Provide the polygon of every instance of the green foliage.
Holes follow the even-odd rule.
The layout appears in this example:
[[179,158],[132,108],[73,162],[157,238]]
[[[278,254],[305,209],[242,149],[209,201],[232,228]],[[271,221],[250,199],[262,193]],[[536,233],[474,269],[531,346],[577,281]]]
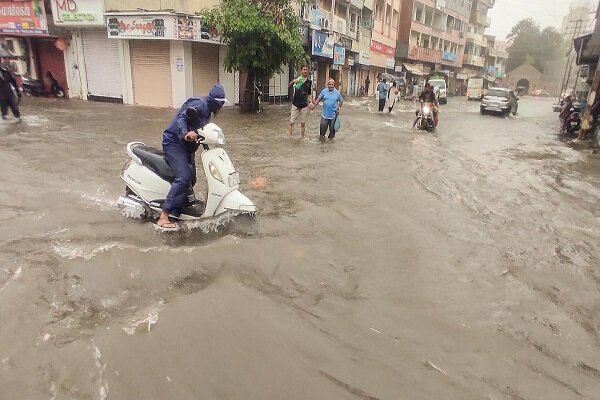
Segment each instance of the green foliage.
[[561,37],[558,31],[552,27],[547,27],[541,30],[539,25],[529,18],[520,21],[512,28],[511,32],[507,35],[507,39],[512,40],[512,45],[508,48],[509,56],[507,63],[507,71],[511,71],[524,63],[528,63],[534,65],[538,70],[543,72],[543,66],[545,62],[556,59],[561,52]]
[[201,13],[209,26],[215,26],[228,46],[228,50],[224,63],[225,68],[230,72],[236,70],[246,72],[251,76],[260,81],[269,77],[275,72],[279,72],[283,64],[297,65],[307,60],[299,33],[299,20],[293,7],[293,0],[223,0],[219,5],[211,9],[205,9]]

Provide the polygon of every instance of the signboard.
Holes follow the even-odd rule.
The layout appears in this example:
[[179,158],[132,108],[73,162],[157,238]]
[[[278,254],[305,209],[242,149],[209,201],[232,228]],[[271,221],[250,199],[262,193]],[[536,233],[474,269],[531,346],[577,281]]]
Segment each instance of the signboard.
[[216,43],[221,43],[221,38],[215,30],[210,28],[202,22],[201,18],[193,16],[177,16],[170,14],[163,14],[125,15],[106,13],[108,35],[110,38],[125,39],[154,39],[181,40]]
[[309,29],[308,27],[304,25],[300,25],[299,28],[299,33],[302,40],[302,42],[304,46],[308,46],[309,44]]
[[102,0],[51,0],[51,4],[54,23],[59,26],[83,26],[104,25],[104,9]]
[[370,52],[368,51],[360,51],[359,54],[359,64],[366,65],[370,65]]
[[394,58],[395,54],[395,49],[391,47],[382,44],[374,41],[372,41],[371,44],[370,49],[372,52],[388,56],[389,57]]
[[48,30],[43,0],[34,0],[32,1],[0,1],[0,33],[10,35],[48,35]]
[[185,71],[184,70],[184,61],[183,57],[177,57],[175,63],[176,71],[181,72]]
[[131,15],[127,16],[123,15],[107,15],[107,24],[108,36],[117,38],[126,39],[175,39],[177,36],[177,28],[175,16],[157,15]]
[[393,69],[394,69],[395,65],[395,59],[393,58],[386,58],[386,68]]
[[442,54],[442,59],[448,61],[455,62],[456,60],[456,54],[452,52],[450,52],[444,51]]
[[336,44],[337,44],[344,47],[349,50],[351,50],[352,46],[352,39],[346,37],[339,34],[336,34]]
[[335,46],[334,47],[333,64],[338,65],[344,65],[345,63],[345,47]]
[[324,57],[329,58],[333,58],[333,36],[330,36],[326,33],[317,31],[313,31],[312,42],[312,55]]

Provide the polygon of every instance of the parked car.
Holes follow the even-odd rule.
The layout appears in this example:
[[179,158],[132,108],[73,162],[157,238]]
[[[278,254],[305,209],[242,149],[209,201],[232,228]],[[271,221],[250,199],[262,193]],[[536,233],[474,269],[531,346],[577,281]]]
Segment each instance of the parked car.
[[513,90],[502,88],[489,88],[488,92],[482,99],[480,109],[481,114],[492,112],[500,113],[504,115],[511,114],[516,115],[518,110],[518,99]]
[[539,97],[549,97],[550,95],[550,93],[545,90],[541,89],[537,89],[532,92],[532,96]]

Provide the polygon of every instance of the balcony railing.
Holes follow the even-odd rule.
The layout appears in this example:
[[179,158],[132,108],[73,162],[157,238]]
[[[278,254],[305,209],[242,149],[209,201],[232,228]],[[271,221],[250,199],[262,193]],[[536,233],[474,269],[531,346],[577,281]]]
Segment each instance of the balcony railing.
[[489,54],[491,57],[502,58],[507,59],[508,57],[508,52],[507,52],[503,50],[496,49],[494,48],[495,49],[490,49]]
[[410,59],[427,62],[440,64],[442,60],[442,52],[438,50],[431,49],[415,46],[411,46],[409,50],[408,58]]
[[347,23],[346,19],[338,16],[334,16],[333,19],[333,31],[339,33],[346,35],[347,31]]
[[476,33],[471,32],[467,32],[465,33],[464,34],[465,40],[468,44],[470,42],[475,44],[481,47],[486,48],[487,46],[487,39],[483,35]]
[[469,54],[464,54],[463,64],[472,65],[480,68],[484,66],[485,61],[483,57],[475,55]]

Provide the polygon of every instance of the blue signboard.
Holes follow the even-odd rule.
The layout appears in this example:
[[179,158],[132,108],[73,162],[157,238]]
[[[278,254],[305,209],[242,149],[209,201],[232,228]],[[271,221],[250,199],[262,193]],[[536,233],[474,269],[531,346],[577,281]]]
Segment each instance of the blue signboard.
[[448,61],[455,62],[456,60],[456,54],[452,52],[448,52],[444,51],[442,54],[442,59]]
[[333,58],[333,36],[330,37],[327,33],[322,32],[318,31],[313,31],[312,40],[312,55],[324,57],[329,58]]
[[334,47],[333,64],[338,65],[344,65],[345,63],[345,47],[335,46]]

